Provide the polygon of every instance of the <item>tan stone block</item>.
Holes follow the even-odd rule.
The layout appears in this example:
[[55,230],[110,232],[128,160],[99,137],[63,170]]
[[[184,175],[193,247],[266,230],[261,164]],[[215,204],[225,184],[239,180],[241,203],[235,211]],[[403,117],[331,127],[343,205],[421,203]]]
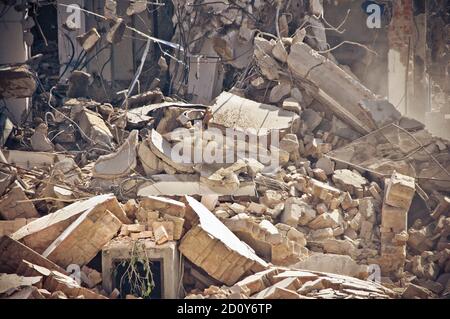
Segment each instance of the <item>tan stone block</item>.
[[[155,242],[159,245],[163,244],[169,241],[171,237],[170,237],[169,233],[166,228],[163,224],[156,224],[153,229],[155,240]],[[172,239],[173,241],[173,237],[172,235]]]
[[30,248],[17,241],[14,240],[8,236],[4,236],[0,238],[0,273],[14,273],[26,276],[33,276],[37,274],[33,272],[29,272],[29,268],[24,265],[23,260],[25,260],[37,265],[51,270],[55,270],[62,273],[66,273],[62,268],[46,258],[45,258]]
[[398,208],[391,206],[384,202],[382,209],[382,222],[381,227],[392,229],[393,232],[398,233],[403,232],[401,231],[407,230],[407,220],[408,210],[404,208]]
[[140,206],[141,207],[148,210],[155,210],[161,213],[183,218],[185,214],[186,207],[184,203],[164,197],[150,196],[141,197]]
[[122,224],[118,218],[107,210],[98,210],[94,209],[84,213],[63,232],[42,254],[45,257],[66,268],[70,264],[84,265],[90,261],[102,248],[106,244],[116,235]]
[[386,181],[385,197],[384,202],[391,206],[399,208],[403,208],[409,210],[411,204],[415,193],[415,182],[414,178],[394,172],[391,178]]
[[36,218],[40,217],[33,204],[27,197],[21,187],[15,186],[0,200],[0,216],[7,220],[13,220],[19,218]]
[[27,219],[23,218],[19,218],[14,220],[0,221],[0,237],[12,234],[13,233],[19,229],[27,224]]
[[164,219],[172,222],[173,224],[173,240],[177,240],[181,239],[184,229],[183,230],[185,220],[182,218],[170,215],[166,215],[165,214]]
[[37,252],[41,253],[48,248],[51,243],[55,241],[57,237],[61,235],[80,215],[89,210],[92,212],[98,211],[103,212],[107,210],[114,214],[118,219],[124,223],[129,224],[130,222],[123,211],[117,200],[112,194],[93,197],[87,200],[74,203],[59,210],[54,213],[45,216],[31,222],[10,236],[14,239],[20,241]]
[[130,236],[133,240],[145,239],[150,238],[154,238],[154,236],[153,231],[141,231],[143,232],[135,233],[131,233]]
[[141,224],[131,224],[129,225],[124,225],[121,227],[126,227],[128,232],[131,233],[137,233],[142,232],[146,230],[146,226]]

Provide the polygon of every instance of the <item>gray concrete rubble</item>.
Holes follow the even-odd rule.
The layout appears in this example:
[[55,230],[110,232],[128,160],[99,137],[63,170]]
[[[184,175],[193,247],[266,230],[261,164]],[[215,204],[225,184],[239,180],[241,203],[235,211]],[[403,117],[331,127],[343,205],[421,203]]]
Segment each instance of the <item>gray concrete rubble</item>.
[[[400,10],[395,3],[388,27],[380,29],[380,39],[372,39],[371,31],[355,40],[362,27],[345,32],[336,20],[338,6],[359,17],[353,1],[206,1],[105,1],[101,4],[79,0],[84,12],[79,24],[71,22],[63,6],[51,12],[29,0],[37,15],[31,19],[17,5],[12,13],[2,9],[11,1],[0,1],[0,29],[4,21],[21,45],[0,33],[0,39],[11,44],[10,53],[0,46],[0,99],[5,105],[0,105],[0,299],[158,299],[163,298],[212,299],[441,299],[450,298],[450,141],[435,134],[450,127],[448,74],[444,74],[448,47],[438,45],[427,28],[431,25],[445,36],[449,28],[433,24],[438,12],[419,15],[410,11],[411,25],[403,26],[413,1]],[[427,116],[438,116],[440,127],[427,124]],[[37,52],[31,59],[20,58],[30,52]],[[423,10],[435,10],[435,0]],[[404,34],[417,29],[417,34]]]

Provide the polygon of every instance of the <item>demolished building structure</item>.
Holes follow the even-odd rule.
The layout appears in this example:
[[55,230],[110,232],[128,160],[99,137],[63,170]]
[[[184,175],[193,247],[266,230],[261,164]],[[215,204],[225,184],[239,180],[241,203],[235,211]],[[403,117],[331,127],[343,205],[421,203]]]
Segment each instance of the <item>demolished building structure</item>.
[[[438,137],[422,122],[426,114],[448,112],[448,73],[435,70],[449,54],[436,37],[430,40],[426,29],[413,38],[398,35],[419,21],[449,26],[448,17],[431,18],[446,9],[431,1],[423,8],[414,0],[388,1],[385,33],[386,47],[388,87],[378,88],[350,53],[345,59],[345,49],[328,44],[345,36],[342,26],[332,27],[326,12],[336,10],[329,1],[157,1],[59,1],[0,1],[0,31],[5,37],[2,19],[14,14],[6,23],[23,36],[24,58],[0,56],[0,96],[6,104],[2,112],[0,162],[0,298],[20,299],[117,298],[341,299],[446,298],[450,296],[450,150],[448,113],[439,120],[444,129]],[[418,105],[425,100],[425,77],[442,91],[432,99],[446,99],[439,108],[421,109]],[[371,51],[382,50],[378,41],[375,45],[347,43],[365,51],[358,61],[367,67],[375,64]],[[38,18],[52,13],[57,32],[47,39],[50,26]],[[80,13],[79,26],[69,18],[71,12]],[[28,59],[27,44],[38,55]],[[356,1],[342,1],[342,5],[354,7]],[[395,86],[405,88],[399,100]],[[81,9],[67,10],[75,2]]]

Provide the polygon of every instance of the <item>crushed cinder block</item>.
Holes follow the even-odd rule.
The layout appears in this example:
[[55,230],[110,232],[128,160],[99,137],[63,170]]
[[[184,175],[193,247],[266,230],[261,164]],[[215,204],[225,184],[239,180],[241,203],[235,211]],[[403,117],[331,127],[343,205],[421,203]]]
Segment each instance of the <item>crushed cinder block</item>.
[[81,269],[82,273],[81,278],[82,282],[86,284],[88,288],[93,288],[102,282],[102,277],[101,273],[100,273],[94,269],[90,268],[84,265]]
[[280,233],[279,229],[267,220],[263,221],[259,224],[250,218],[240,219],[231,218],[223,222],[236,236],[253,248],[258,255],[263,257],[266,260],[270,260],[275,264],[279,265],[286,264],[292,264],[302,259],[304,254],[308,252],[304,249],[302,249],[306,244],[305,239],[291,235],[289,238],[287,231],[285,234]]
[[308,227],[314,230],[328,228],[335,228],[339,226],[343,223],[343,220],[338,210],[334,210],[333,212],[329,213],[325,213],[318,216],[315,219],[308,223]]

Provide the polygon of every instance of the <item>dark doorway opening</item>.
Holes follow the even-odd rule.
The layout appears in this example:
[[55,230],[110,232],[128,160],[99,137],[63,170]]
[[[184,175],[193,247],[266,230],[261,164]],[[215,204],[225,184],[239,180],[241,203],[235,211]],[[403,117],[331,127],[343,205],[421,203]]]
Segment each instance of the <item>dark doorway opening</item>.
[[[129,294],[134,294],[135,296],[142,297],[145,299],[162,299],[162,260],[154,260],[149,263],[151,275],[147,275],[143,262],[137,261],[139,262],[134,263],[133,271],[131,277],[129,272],[130,260],[125,261],[119,261],[115,263],[113,275],[113,284],[120,292],[120,297],[124,298]],[[153,288],[150,287],[152,280],[154,285]],[[151,288],[151,293],[148,295],[148,289]],[[133,285],[132,282],[136,284]],[[139,284],[135,283],[139,282]]]

